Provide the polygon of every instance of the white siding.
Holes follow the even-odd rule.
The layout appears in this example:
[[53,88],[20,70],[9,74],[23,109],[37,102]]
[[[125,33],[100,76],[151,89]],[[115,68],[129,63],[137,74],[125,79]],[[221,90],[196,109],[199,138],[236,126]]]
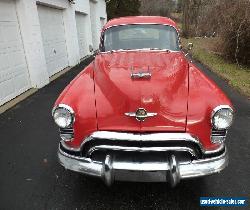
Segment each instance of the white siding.
[[30,88],[30,84],[28,70],[21,36],[20,32],[18,19],[16,14],[15,1],[0,1],[0,105],[15,97]]

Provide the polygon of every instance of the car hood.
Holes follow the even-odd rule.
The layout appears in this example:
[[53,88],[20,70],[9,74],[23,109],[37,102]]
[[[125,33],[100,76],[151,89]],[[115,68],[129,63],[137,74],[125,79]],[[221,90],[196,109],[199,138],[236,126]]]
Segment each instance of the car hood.
[[[95,68],[94,72],[96,105],[98,126],[99,130],[133,131],[138,132],[178,131],[183,132],[186,127],[188,91],[188,64],[182,52],[157,52],[153,51],[147,52],[138,52],[122,52],[104,53],[97,55],[94,62]],[[149,113],[156,113],[157,115],[149,117],[143,121],[139,121],[134,117],[127,116],[126,113],[136,112],[139,108],[143,108]],[[151,72],[151,78],[142,78],[134,79],[130,77],[132,72],[136,73],[141,72]]]

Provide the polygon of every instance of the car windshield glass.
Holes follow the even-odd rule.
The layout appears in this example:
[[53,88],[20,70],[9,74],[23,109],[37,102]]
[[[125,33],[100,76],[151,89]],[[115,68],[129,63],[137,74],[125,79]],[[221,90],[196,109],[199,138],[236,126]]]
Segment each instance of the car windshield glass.
[[175,28],[171,26],[161,25],[153,24],[155,25],[145,24],[139,24],[137,25],[127,25],[115,26],[110,28],[105,31],[104,36],[103,47],[102,51],[123,50],[147,49],[156,50],[164,50],[179,51],[178,36],[177,32]]

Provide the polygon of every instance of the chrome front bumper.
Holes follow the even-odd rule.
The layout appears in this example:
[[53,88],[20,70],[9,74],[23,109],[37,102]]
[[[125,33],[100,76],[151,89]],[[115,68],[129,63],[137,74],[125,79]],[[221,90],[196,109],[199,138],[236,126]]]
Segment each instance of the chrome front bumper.
[[127,159],[126,161],[122,160],[116,159],[107,154],[104,162],[93,161],[92,159],[70,155],[61,150],[59,146],[58,156],[60,164],[62,165],[67,169],[89,175],[101,178],[104,180],[107,185],[111,185],[115,180],[121,181],[154,182],[169,182],[171,186],[175,186],[181,179],[193,178],[194,177],[199,177],[216,173],[220,172],[227,166],[228,162],[228,154],[226,148],[225,148],[224,152],[217,156],[208,158],[195,160],[188,162],[184,161],[184,162],[179,161],[173,154],[168,159],[158,162],[151,161],[139,162],[132,160]]

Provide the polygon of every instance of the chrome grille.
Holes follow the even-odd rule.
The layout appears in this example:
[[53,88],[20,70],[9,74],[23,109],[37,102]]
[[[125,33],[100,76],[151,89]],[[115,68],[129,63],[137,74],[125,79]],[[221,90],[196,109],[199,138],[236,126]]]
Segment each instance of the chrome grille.
[[94,153],[98,151],[107,152],[115,151],[118,152],[125,152],[148,153],[159,153],[178,152],[182,152],[189,153],[192,157],[196,158],[200,158],[202,155],[202,153],[199,147],[196,143],[192,142],[174,141],[164,141],[166,142],[160,141],[133,141],[119,140],[97,139],[92,139],[92,140],[86,143],[82,149],[82,156],[87,157],[91,156]]
[[74,132],[73,128],[61,128],[59,129],[60,133],[60,136],[63,141],[71,141],[74,137]]
[[227,133],[227,130],[217,130],[213,128],[211,132],[211,139],[212,143],[221,143],[225,141]]

